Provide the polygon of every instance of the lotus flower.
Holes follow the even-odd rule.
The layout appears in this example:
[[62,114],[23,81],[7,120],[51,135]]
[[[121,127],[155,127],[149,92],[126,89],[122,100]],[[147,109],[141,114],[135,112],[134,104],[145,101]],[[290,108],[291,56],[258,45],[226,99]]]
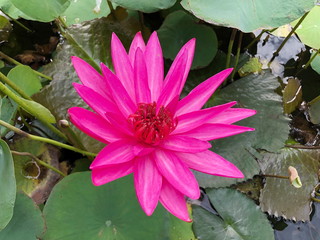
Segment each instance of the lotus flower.
[[235,178],[243,178],[241,171],[234,165],[210,150],[211,145],[208,141],[254,130],[255,129],[231,124],[235,122],[255,114],[255,110],[235,108],[231,108],[236,102],[229,103],[205,109],[201,109],[213,93],[232,71],[232,69],[226,69],[203,82],[191,91],[187,96],[180,100],[179,97],[184,85],[192,63],[195,47],[195,39],[192,39],[183,46],[173,62],[164,79],[164,66],[162,52],[157,33],[154,32],[146,45],[140,33],[135,35],[128,54],[116,35],[112,34],[111,47],[112,58],[115,74],[101,62],[101,75],[83,60],[77,57],[72,57],[72,62],[82,84],[74,83],[74,87],[83,100],[95,111],[93,112],[77,107],[72,107],[68,111],[72,123],[88,135],[106,144],[96,157],[90,166],[93,184],[99,186],[132,173],[138,201],[147,215],[151,215],[159,202],[172,214],[185,221],[190,221],[185,196],[197,200],[200,196],[199,186],[196,179],[190,169],[214,175]]

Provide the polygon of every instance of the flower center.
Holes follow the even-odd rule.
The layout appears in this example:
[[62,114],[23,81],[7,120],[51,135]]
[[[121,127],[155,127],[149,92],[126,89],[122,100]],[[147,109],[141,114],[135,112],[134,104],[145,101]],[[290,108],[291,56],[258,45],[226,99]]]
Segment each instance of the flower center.
[[139,103],[137,111],[129,116],[128,120],[132,125],[137,139],[145,143],[154,145],[158,143],[166,137],[176,128],[177,124],[177,118],[174,118],[170,111],[166,107],[162,106],[157,110],[157,106],[155,102],[153,103]]

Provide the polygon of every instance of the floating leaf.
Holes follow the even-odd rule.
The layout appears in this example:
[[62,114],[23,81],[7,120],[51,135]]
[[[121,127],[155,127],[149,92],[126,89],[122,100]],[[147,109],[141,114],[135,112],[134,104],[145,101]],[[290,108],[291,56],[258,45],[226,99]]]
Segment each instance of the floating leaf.
[[155,12],[160,10],[169,8],[175,4],[176,0],[152,0],[154,1],[146,0],[134,0],[136,1],[128,0],[110,0],[114,3],[127,9],[136,10],[147,13]]
[[320,96],[316,98],[309,103],[308,113],[310,118],[310,121],[314,124],[320,124]]
[[[238,80],[224,88],[220,92],[207,106],[210,106],[234,100],[238,101],[238,107],[242,107],[257,110],[257,114],[235,124],[240,125],[254,127],[256,131],[241,134],[226,138],[213,141],[213,151],[221,155],[236,165],[245,174],[246,178],[250,178],[259,173],[260,169],[255,159],[262,156],[254,149],[264,149],[271,152],[278,152],[283,146],[288,137],[289,129],[289,119],[284,116],[282,112],[282,98],[274,91],[280,86],[277,78],[267,71],[263,71],[259,76],[251,74],[244,78]],[[227,186],[245,179],[234,179],[218,177],[196,172],[197,179],[202,187],[218,187]]]
[[[27,156],[13,155],[14,164],[15,168],[15,173],[17,185],[17,189],[24,192],[31,197],[38,204],[43,203],[47,199],[49,194],[54,186],[60,178],[60,175],[42,166],[37,164],[31,157]],[[57,148],[39,141],[34,141],[27,138],[16,137],[10,145],[10,147],[16,151],[21,152],[26,152],[30,153],[41,160],[47,163],[56,168],[59,168],[59,159],[60,153]]]
[[[72,82],[80,82],[71,64],[70,57],[74,55],[80,57],[89,62],[94,66],[98,66],[98,62],[103,62],[112,69],[110,47],[111,33],[115,32],[123,42],[125,46],[129,46],[131,39],[139,29],[140,25],[136,20],[126,16],[126,12],[122,9],[116,9],[117,16],[123,16],[124,19],[120,21],[115,21],[110,18],[103,18],[90,21],[75,25],[68,28],[68,34],[75,40],[71,41],[66,40],[63,45],[58,47],[55,57],[52,62],[44,67],[44,73],[53,77],[53,81],[38,94],[34,98],[49,109],[58,119],[68,119],[67,110],[71,107],[76,106],[88,108],[87,104],[84,103],[73,88]],[[78,137],[86,148],[92,152],[98,152],[104,145],[88,136],[77,129],[73,128]]]
[[25,19],[33,20],[35,20],[31,18],[22,13],[19,9],[14,6],[11,1],[5,0],[0,0],[0,7],[1,11],[2,11],[11,17],[11,18],[16,19],[20,18],[21,17]]
[[42,85],[41,87],[40,79],[29,66],[21,65],[20,65],[11,69],[7,76],[10,80],[18,86],[22,90],[28,95],[30,96],[37,92],[41,89]]
[[276,0],[272,1],[258,0],[253,1],[233,0],[226,0],[222,1],[218,0],[182,0],[181,3],[184,8],[192,13],[197,17],[205,21],[216,25],[237,28],[244,32],[251,32],[260,28],[266,28],[268,29],[277,27],[289,23],[303,15],[304,13],[309,11],[315,4],[315,0]]
[[99,187],[94,186],[91,181],[90,172],[82,172],[72,174],[66,177],[56,185],[49,198],[44,208],[44,213],[47,225],[47,231],[43,240],[63,239],[63,240],[94,239],[109,239],[118,240],[147,239],[160,240],[195,239],[191,230],[191,223],[184,222],[172,216],[159,205],[153,215],[149,217],[145,215],[137,201],[133,185],[132,177],[128,176],[117,180]]
[[41,235],[44,231],[45,226],[43,217],[41,212],[37,205],[28,197],[22,193],[18,193],[16,197],[16,201],[15,203],[13,216],[7,227],[0,232],[0,240],[16,240],[20,239],[27,240],[32,240],[39,239]]
[[10,150],[8,146],[4,140],[0,139],[0,211],[0,232],[8,224],[11,219],[13,215],[13,211],[16,195],[16,182],[14,172],[14,168],[12,156]]
[[317,54],[317,55],[313,60],[311,63],[311,65],[312,69],[318,73],[319,75],[320,73],[320,54]]
[[[320,13],[320,6],[315,6],[308,14],[301,24],[298,27],[295,32],[303,43],[313,48],[318,49],[320,48],[320,44],[319,40],[320,36],[320,23],[319,19]],[[292,25],[294,25],[299,21],[297,20],[292,23]]]
[[107,4],[107,1],[102,1],[100,7],[102,9],[98,12],[94,10],[96,6],[96,1],[92,0],[91,1],[83,0],[79,0],[75,1],[71,1],[70,5],[65,12],[60,15],[65,19],[67,25],[77,24],[82,22],[84,21],[91,20],[97,18],[103,17],[109,15],[110,11],[110,10]]
[[193,227],[196,237],[201,240],[224,239],[247,240],[270,240],[274,239],[274,235],[273,230],[265,214],[261,212],[261,211],[253,201],[236,190],[230,189],[214,189],[206,191],[213,206],[219,214],[220,216],[215,215],[198,206],[194,206],[193,212],[194,222]]
[[172,13],[167,16],[158,31],[157,30],[163,51],[164,57],[173,60],[183,45],[191,39],[196,37],[196,47],[194,59],[192,65],[192,69],[204,67],[210,64],[217,52],[218,43],[216,35],[213,29],[203,24],[196,22],[194,18],[190,15],[181,10]]
[[26,15],[36,20],[43,22],[48,22],[52,21],[56,18],[62,13],[66,10],[70,3],[70,0],[32,0],[25,1],[17,0],[10,0],[11,3],[18,9]]
[[248,75],[252,73],[257,74],[261,72],[262,70],[262,65],[259,60],[260,59],[253,57],[255,58],[250,58],[249,61],[244,64],[238,71],[240,77],[243,77]]
[[302,101],[302,90],[301,85],[299,80],[295,78],[290,78],[288,81],[288,83],[284,89],[283,94],[283,96],[284,112],[288,114],[292,113],[300,104]]
[[299,173],[303,186],[302,188],[294,188],[289,184],[288,180],[267,177],[266,180],[265,187],[262,189],[260,197],[260,205],[262,210],[277,216],[282,216],[289,219],[302,220],[310,220],[309,217],[311,210],[311,204],[310,199],[311,193],[318,182],[318,171],[320,167],[320,150],[302,150],[290,149],[284,148],[279,154],[271,153],[266,153],[263,158],[259,160],[263,174],[280,175],[286,175],[288,170],[287,170],[289,166],[294,166]]

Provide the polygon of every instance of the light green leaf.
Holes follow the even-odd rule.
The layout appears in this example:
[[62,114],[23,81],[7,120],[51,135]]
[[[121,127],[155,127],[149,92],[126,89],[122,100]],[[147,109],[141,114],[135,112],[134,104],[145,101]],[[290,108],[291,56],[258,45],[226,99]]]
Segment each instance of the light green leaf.
[[134,0],[136,1],[128,0],[110,0],[114,3],[127,9],[136,10],[143,12],[149,13],[158,11],[160,10],[169,8],[175,4],[176,0],[152,0],[154,1],[146,0]]
[[8,146],[4,140],[0,139],[0,231],[7,226],[13,215],[13,211],[16,195],[16,182],[14,172],[14,168],[12,156],[10,150]]
[[[9,98],[7,97],[5,97],[0,99],[1,104],[0,113],[0,119],[8,123],[14,122],[12,121],[15,119],[13,119],[17,111],[17,104]],[[3,136],[8,132],[8,129],[2,126],[0,126],[0,135]]]
[[246,76],[252,73],[257,74],[261,72],[262,70],[262,65],[259,60],[258,58],[254,57],[255,58],[250,58],[249,61],[244,64],[238,71],[239,75],[242,77]]
[[251,32],[257,29],[262,28],[271,29],[289,23],[298,18],[315,6],[315,0],[272,0],[268,1],[262,0],[249,1],[237,0],[182,0],[181,3],[184,8],[192,13],[197,17],[205,21],[216,25],[230,27],[239,29],[244,32]]
[[310,220],[311,204],[310,196],[314,188],[318,183],[318,171],[320,167],[320,150],[300,150],[285,148],[279,154],[271,153],[266,153],[263,158],[259,160],[263,174],[280,175],[287,175],[289,166],[296,168],[303,184],[302,188],[295,188],[290,184],[289,180],[267,177],[264,188],[262,189],[260,197],[260,205],[262,210],[274,215],[296,220]]
[[85,21],[94,19],[109,15],[110,11],[110,10],[107,4],[107,1],[103,1],[101,2],[100,11],[96,11],[95,9],[96,5],[96,1],[92,0],[91,1],[85,0],[78,0],[76,1],[72,0],[69,7],[67,8],[65,12],[60,15],[65,19],[67,25],[77,24],[82,22]]
[[319,75],[320,73],[320,54],[316,54],[318,55],[315,57],[311,63],[311,66],[313,70],[315,70]]
[[25,1],[17,0],[10,0],[13,5],[22,12],[26,15],[36,20],[43,22],[48,22],[52,21],[63,13],[69,5],[70,4],[70,0],[32,0]]
[[120,240],[144,239],[161,240],[194,239],[191,229],[191,223],[184,222],[176,218],[172,218],[169,213],[159,206],[152,216],[146,216],[137,201],[131,176],[125,177],[99,187],[94,186],[91,181],[90,172],[82,172],[72,174],[66,177],[56,185],[49,198],[44,208],[44,214],[47,225],[47,231],[43,240],[52,240],[56,239],[71,240],[85,239],[90,240],[102,239],[115,240],[122,239]]
[[284,112],[288,114],[292,113],[299,105],[302,101],[302,90],[301,85],[299,80],[295,78],[290,78],[288,81],[288,83],[284,89],[283,94],[283,100],[284,108]]
[[[320,18],[319,20],[320,12],[320,6],[315,6],[309,13],[303,21],[296,30],[295,32],[299,37],[302,42],[303,43],[311,47],[312,48],[319,49],[320,47],[320,41],[319,43],[320,35]],[[297,20],[292,23],[292,25],[294,25],[299,21]]]
[[21,65],[19,65],[10,70],[7,76],[7,77],[28,95],[30,96],[37,92],[41,89],[42,85],[41,87],[40,79],[29,66]]
[[213,29],[208,26],[199,23],[190,15],[181,10],[172,13],[167,16],[164,21],[162,25],[157,32],[158,32],[159,37],[163,51],[164,57],[169,59],[174,60],[177,54],[183,45],[191,39],[196,37],[196,47],[194,59],[192,65],[192,69],[205,67],[212,61],[217,52],[218,42],[216,35]]
[[224,239],[229,240],[270,240],[274,239],[274,235],[273,230],[265,214],[261,212],[261,211],[253,201],[236,190],[230,189],[214,189],[206,191],[214,208],[216,209],[220,216],[215,215],[204,209],[198,206],[194,206],[193,213],[194,221],[193,228],[197,238],[203,240]]
[[44,228],[45,226],[43,217],[41,212],[37,205],[28,197],[22,193],[18,193],[16,197],[16,201],[15,203],[13,216],[7,227],[0,232],[0,240],[31,240],[40,239],[41,234],[44,232]]

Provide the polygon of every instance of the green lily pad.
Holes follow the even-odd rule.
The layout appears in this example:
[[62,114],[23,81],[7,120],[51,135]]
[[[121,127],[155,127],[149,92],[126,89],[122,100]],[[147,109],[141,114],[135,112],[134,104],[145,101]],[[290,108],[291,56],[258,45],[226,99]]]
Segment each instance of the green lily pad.
[[250,58],[249,61],[244,64],[238,71],[239,75],[242,77],[246,76],[252,73],[257,74],[261,72],[262,70],[262,65],[259,60],[260,59],[253,57],[255,58]]
[[158,32],[159,37],[163,50],[164,57],[169,59],[174,60],[177,54],[183,45],[192,38],[196,38],[196,47],[194,59],[192,65],[192,69],[204,67],[210,64],[217,52],[218,42],[217,37],[214,31],[211,27],[201,24],[195,20],[195,18],[181,10],[172,13],[167,16],[164,21],[162,25],[157,32]]
[[[31,157],[27,156],[13,155],[15,170],[14,168],[17,184],[17,189],[23,192],[32,197],[34,201],[38,204],[43,203],[47,199],[49,194],[51,190],[60,178],[60,175],[42,166],[37,164]],[[25,138],[17,137],[9,146],[16,151],[21,152],[26,152],[30,153],[41,160],[51,165],[56,168],[59,168],[59,159],[60,153],[58,149],[52,146],[39,141],[35,141]]]
[[4,140],[0,139],[0,207],[1,211],[0,212],[0,231],[7,226],[13,215],[13,211],[16,195],[16,182],[14,172],[14,168],[12,156],[10,150],[8,146]]
[[230,189],[214,189],[206,191],[214,208],[216,209],[220,216],[215,215],[204,209],[198,206],[194,206],[193,211],[194,222],[193,227],[196,237],[202,240],[223,239],[246,240],[270,240],[274,239],[274,235],[273,230],[265,214],[261,212],[261,211],[253,201],[236,190]]
[[90,172],[81,172],[72,174],[66,177],[56,185],[49,198],[43,210],[47,225],[47,232],[45,233],[44,240],[62,239],[67,240],[73,240],[84,239],[88,240],[105,239],[116,240],[149,239],[158,240],[195,239],[191,230],[191,223],[184,222],[172,216],[159,205],[153,215],[149,217],[145,215],[137,201],[134,189],[132,177],[128,176],[99,187],[94,186],[91,181]]
[[[320,44],[319,40],[320,36],[320,23],[319,19],[320,13],[320,6],[315,6],[309,13],[303,21],[296,30],[295,32],[299,37],[300,39],[304,44],[316,49],[320,49]],[[297,20],[292,23],[292,25],[294,25],[299,21]]]
[[102,1],[100,7],[96,9],[96,1],[78,0],[76,1],[71,1],[70,5],[66,10],[65,12],[61,14],[61,17],[63,17],[67,25],[77,24],[79,23],[97,18],[103,17],[109,15],[110,11],[110,10],[107,4],[107,1]]
[[[260,168],[255,159],[262,157],[255,149],[264,149],[270,152],[276,152],[280,151],[288,137],[289,131],[289,119],[283,115],[282,104],[282,99],[275,91],[279,86],[278,79],[272,75],[269,71],[264,71],[258,76],[252,74],[238,80],[224,88],[217,94],[213,100],[207,104],[207,107],[235,100],[239,102],[237,106],[257,110],[257,114],[251,117],[236,123],[236,125],[247,126],[255,128],[255,132],[250,132],[244,133],[230,137],[213,141],[213,151],[221,155],[237,166],[244,174],[247,180],[260,172]],[[219,187],[228,186],[237,182],[245,180],[246,179],[231,179],[208,175],[199,172],[195,172],[196,177],[202,187]]]
[[37,92],[41,89],[42,85],[41,87],[40,79],[29,66],[21,65],[20,65],[11,69],[7,76],[10,80],[23,90],[26,94],[30,96]]
[[[134,19],[128,17],[120,21],[115,21],[110,18],[103,18],[94,20],[71,26],[68,29],[68,33],[73,39],[69,38],[64,41],[63,45],[58,47],[56,54],[52,62],[44,67],[44,74],[54,77],[52,82],[46,87],[42,89],[40,93],[35,95],[34,99],[48,108],[57,119],[68,119],[67,110],[71,107],[77,106],[85,108],[89,107],[85,104],[75,91],[72,84],[74,82],[80,82],[74,69],[71,64],[70,57],[74,55],[82,58],[98,69],[98,63],[103,62],[110,67],[112,66],[111,61],[110,44],[112,32],[115,32],[123,42],[125,46],[129,46],[134,35],[139,30],[140,24]],[[74,127],[73,129],[86,148],[92,152],[99,152],[104,145],[88,136]]]
[[302,90],[301,85],[299,80],[295,78],[290,78],[288,81],[288,83],[284,89],[283,94],[283,96],[284,112],[288,114],[292,113],[300,104],[302,101]]
[[0,0],[0,5],[1,11],[2,11],[11,17],[11,18],[16,19],[20,18],[21,17],[25,19],[31,20],[35,20],[27,16],[23,13],[17,8],[15,7],[11,1],[5,0]]
[[309,106],[308,112],[310,119],[310,121],[314,124],[320,124],[320,96],[318,99],[318,97],[313,101],[312,101],[309,103],[310,107]]
[[26,15],[36,20],[43,22],[49,22],[60,16],[60,14],[64,12],[70,4],[70,0],[54,0],[56,1],[48,0],[32,0],[26,1],[14,0],[10,0],[11,3],[18,9]]
[[318,73],[319,75],[320,73],[320,54],[317,54],[317,55],[313,60],[311,63],[311,65],[312,69]]
[[0,240],[16,240],[20,239],[27,240],[32,240],[39,239],[44,231],[45,226],[43,217],[41,212],[37,205],[28,197],[22,193],[18,193],[16,197],[16,201],[15,203],[13,216],[7,227],[0,232]]
[[[14,122],[12,121],[15,119],[13,119],[17,111],[17,104],[7,97],[5,97],[0,99],[0,105],[1,103],[0,112],[0,119],[8,123]],[[2,126],[0,126],[0,135],[3,136],[9,131],[8,129]]]
[[264,188],[262,189],[260,197],[260,205],[262,210],[274,215],[296,220],[310,220],[311,206],[310,196],[314,188],[318,183],[318,171],[320,167],[320,150],[299,150],[284,148],[279,154],[271,153],[266,153],[263,158],[259,160],[263,174],[279,175],[283,175],[287,176],[288,172],[288,167],[292,166],[296,168],[299,174],[303,186],[300,188],[291,187],[290,180],[267,177]]
[[175,4],[176,0],[152,0],[154,1],[146,0],[134,0],[136,1],[128,0],[110,0],[114,3],[127,9],[134,10],[136,10],[147,13],[155,12],[160,10],[169,8]]
[[184,8],[192,13],[197,17],[205,21],[216,25],[230,27],[239,29],[244,32],[251,32],[257,29],[262,28],[271,29],[289,23],[303,15],[304,13],[309,11],[315,4],[315,0],[276,0],[270,1],[258,0],[254,1],[232,0],[227,0],[223,1],[217,0],[182,0],[181,3]]

